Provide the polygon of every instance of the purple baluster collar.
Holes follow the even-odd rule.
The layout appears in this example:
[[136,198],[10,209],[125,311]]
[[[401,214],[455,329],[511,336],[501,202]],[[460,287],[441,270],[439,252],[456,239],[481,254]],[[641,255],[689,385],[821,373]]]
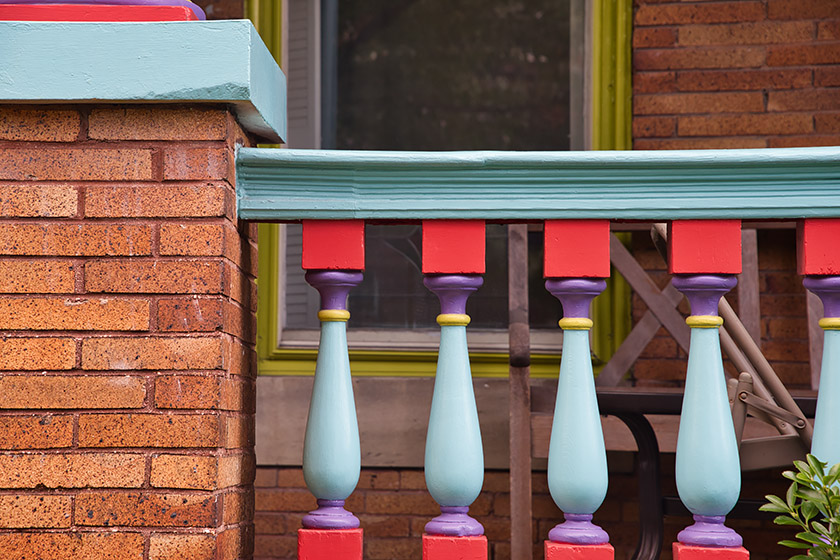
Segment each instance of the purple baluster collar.
[[442,314],[466,314],[466,303],[469,296],[483,284],[483,277],[478,275],[442,274],[440,275],[425,275],[423,282],[426,287],[437,295],[440,301]]
[[593,299],[607,287],[605,279],[587,278],[548,278],[545,283],[546,289],[554,296],[561,301],[563,308],[563,317],[568,318],[589,318],[590,312],[590,305]]
[[681,543],[694,546],[717,547],[726,548],[740,547],[743,543],[742,537],[732,529],[724,525],[725,516],[711,516],[693,515],[694,524],[686,528],[678,534],[678,539]]
[[809,290],[818,296],[822,300],[824,308],[824,317],[829,318],[836,318],[840,317],[840,276],[806,276],[803,280],[803,285]]
[[343,508],[345,500],[329,500],[317,499],[318,508],[308,513],[302,520],[303,527],[310,529],[353,529],[360,527],[360,521],[355,515]]
[[478,521],[468,515],[468,506],[441,506],[441,510],[442,514],[428,522],[424,528],[425,533],[432,535],[455,536],[459,537],[468,536],[479,536],[484,534],[484,528]]
[[733,275],[718,275],[708,274],[706,275],[674,275],[672,283],[678,290],[685,294],[690,303],[692,315],[709,315],[714,316],[718,315],[718,305],[721,297],[733,288],[737,283],[737,277]]
[[565,521],[557,525],[549,531],[548,538],[552,542],[588,545],[605,544],[609,542],[609,536],[602,528],[596,525],[591,522],[593,514],[576,514],[564,513]]
[[334,270],[311,270],[306,272],[305,277],[306,281],[319,291],[321,298],[321,310],[347,310],[347,297],[350,290],[361,282],[364,274],[360,271]]

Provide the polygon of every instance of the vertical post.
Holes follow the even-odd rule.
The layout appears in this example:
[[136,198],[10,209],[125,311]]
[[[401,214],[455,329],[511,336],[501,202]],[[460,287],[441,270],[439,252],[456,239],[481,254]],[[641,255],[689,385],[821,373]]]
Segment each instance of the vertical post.
[[362,532],[358,518],[343,508],[345,501],[354,490],[360,475],[360,442],[350,370],[345,324],[350,316],[347,306],[348,292],[361,282],[364,265],[364,221],[337,222],[303,221],[303,267],[307,270],[306,279],[321,295],[321,308],[318,314],[321,325],[321,335],[304,443],[303,468],[305,483],[317,499],[318,508],[304,517],[298,536],[298,555],[301,560],[362,560]]
[[593,322],[589,317],[591,301],[606,288],[605,278],[610,275],[609,245],[610,237],[609,222],[605,220],[565,221],[546,221],[545,226],[545,264],[546,288],[563,303],[563,317],[558,324],[563,330],[563,347],[548,458],[548,484],[553,500],[564,513],[565,521],[550,530],[545,546],[546,560],[556,560],[572,556],[595,560],[609,560],[615,556],[607,532],[590,521],[606,496],[608,481],[606,453],[595,389],[589,335]]
[[840,249],[837,242],[840,231],[840,219],[805,219],[798,225],[799,273],[805,275],[803,282],[806,288],[823,300],[824,316],[818,323],[824,332],[823,349],[819,380],[818,398],[811,451],[818,459],[832,465],[840,462]]
[[467,298],[483,284],[485,241],[485,225],[483,221],[425,221],[423,225],[423,262],[424,284],[439,297],[441,308],[437,321],[441,327],[440,347],[425,449],[425,478],[430,494],[441,507],[441,514],[426,524],[423,539],[423,560],[453,560],[457,558],[487,559],[487,542],[482,524],[468,515],[469,505],[479,496],[483,483],[484,460],[479,423],[473,388],[465,328],[471,320],[466,313]]
[[728,549],[720,553],[728,558],[745,560],[749,554],[742,546],[742,537],[724,525],[726,515],[737,502],[740,491],[741,475],[737,441],[729,403],[720,347],[719,327],[724,323],[718,312],[718,304],[721,297],[735,286],[741,269],[741,240],[740,221],[734,220],[714,221],[680,221],[669,224],[669,265],[675,287],[686,295],[691,307],[691,315],[685,320],[691,329],[689,354],[676,453],[676,479],[679,496],[694,518],[694,524],[680,532],[673,548],[675,560],[693,560],[707,554],[709,547]]

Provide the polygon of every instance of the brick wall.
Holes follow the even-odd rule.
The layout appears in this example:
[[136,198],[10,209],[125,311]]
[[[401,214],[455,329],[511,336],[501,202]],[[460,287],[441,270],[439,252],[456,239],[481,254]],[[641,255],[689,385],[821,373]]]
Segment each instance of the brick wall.
[[755,148],[827,145],[840,145],[840,3],[836,0],[762,0],[677,2],[650,0],[636,0],[633,38],[634,93],[633,100],[634,149]]
[[236,224],[232,149],[248,140],[226,108],[201,106],[0,106],[0,316],[0,550],[28,558],[143,559],[209,558],[228,559],[251,556],[253,490],[254,324],[256,259],[255,228]]

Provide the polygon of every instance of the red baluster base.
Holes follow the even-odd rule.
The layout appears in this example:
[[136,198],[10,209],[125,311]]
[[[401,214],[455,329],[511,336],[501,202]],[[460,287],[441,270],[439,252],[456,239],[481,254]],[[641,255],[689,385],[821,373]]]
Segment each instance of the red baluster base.
[[587,545],[560,543],[549,541],[545,541],[545,560],[614,560],[614,550],[613,546],[609,544]]
[[486,536],[456,537],[424,534],[422,538],[423,548],[423,560],[488,560],[488,542]]
[[693,546],[675,542],[672,547],[674,560],[749,560],[749,551],[743,547],[736,547],[730,548]]
[[298,560],[362,560],[363,548],[363,529],[356,529],[338,530],[298,529]]

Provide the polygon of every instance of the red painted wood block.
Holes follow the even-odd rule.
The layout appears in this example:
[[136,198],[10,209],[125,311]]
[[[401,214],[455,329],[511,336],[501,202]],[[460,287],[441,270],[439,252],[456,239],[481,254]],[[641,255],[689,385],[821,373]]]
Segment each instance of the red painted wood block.
[[545,243],[544,250],[544,274],[545,278],[570,277],[587,277],[608,278],[610,274],[610,225],[608,220],[546,220],[544,228]]
[[840,275],[840,219],[825,218],[827,219],[805,219],[798,222],[797,227],[798,271],[802,275]]
[[741,270],[741,220],[681,220],[669,223],[668,236],[669,272],[673,274],[739,274]]
[[93,5],[62,4],[57,0],[56,4],[38,5],[14,4],[6,4],[0,5],[0,21],[75,21],[100,22],[138,22],[198,20],[197,16],[189,7],[183,6]]
[[363,530],[361,528],[340,530],[298,529],[298,560],[362,560],[363,548]]
[[686,545],[678,542],[674,542],[672,548],[674,560],[749,560],[749,552],[743,547],[728,548],[714,547],[707,547]]
[[303,220],[302,225],[302,269],[328,269],[365,270],[365,246],[364,242],[365,224],[364,220],[331,221],[327,220]]
[[614,549],[611,544],[589,545],[583,545],[545,541],[545,560],[614,560]]
[[427,274],[483,274],[485,270],[485,222],[481,220],[429,220],[422,223],[422,273]]
[[488,542],[486,536],[456,537],[423,534],[422,540],[423,546],[423,560],[488,560]]

